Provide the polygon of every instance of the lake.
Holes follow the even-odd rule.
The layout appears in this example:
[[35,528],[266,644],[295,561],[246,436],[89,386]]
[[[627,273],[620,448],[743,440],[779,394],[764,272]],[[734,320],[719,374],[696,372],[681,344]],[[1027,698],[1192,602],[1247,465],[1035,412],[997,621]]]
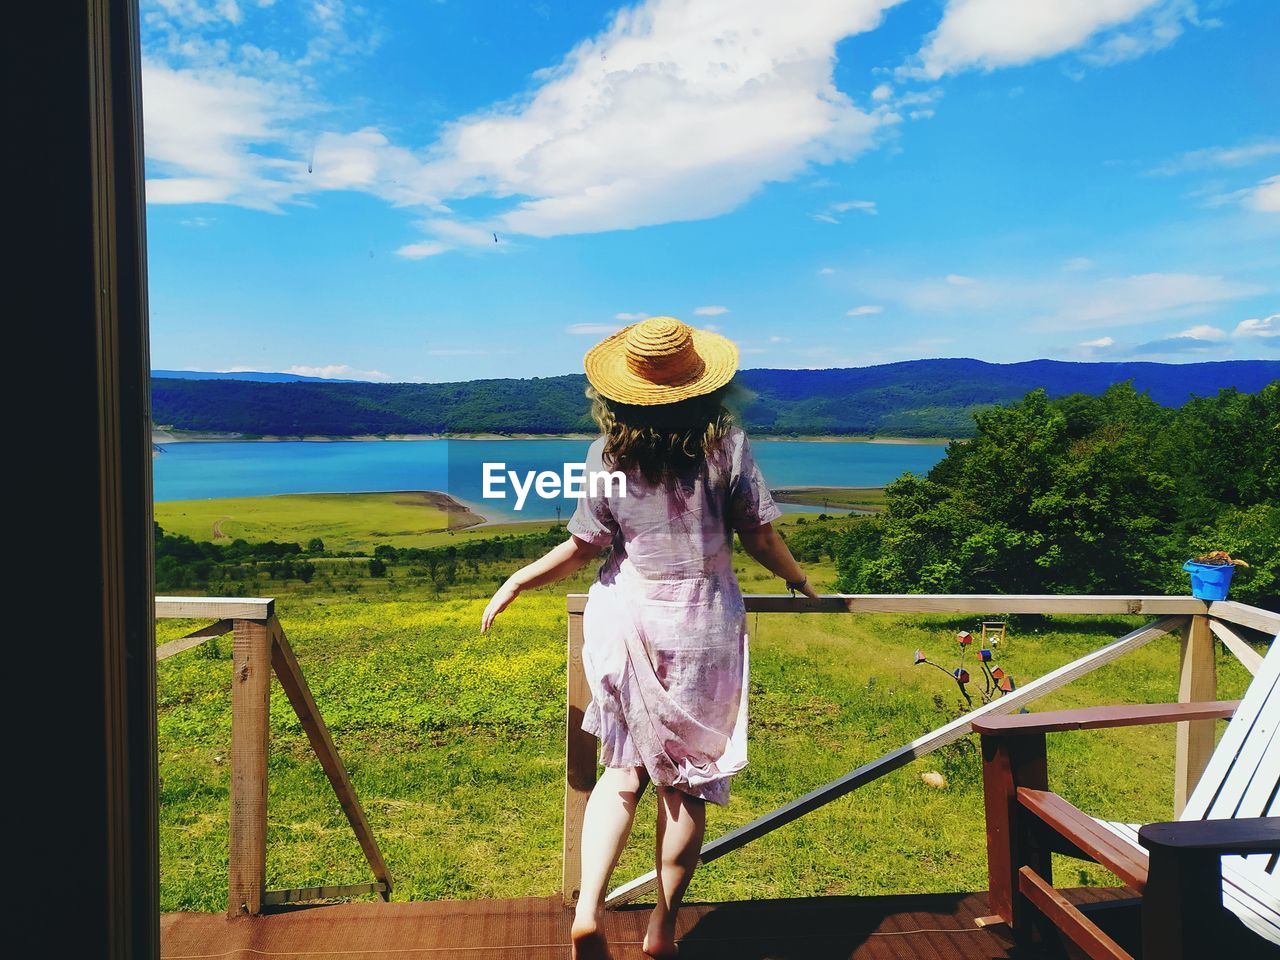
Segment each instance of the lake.
[[[153,459],[155,500],[164,501],[294,493],[411,490],[444,490],[489,519],[554,519],[558,503],[567,517],[575,501],[543,499],[531,494],[519,512],[514,509],[514,496],[501,500],[483,498],[483,463],[501,463],[523,475],[526,471],[563,470],[563,463],[581,463],[589,440],[460,440],[288,442],[182,442],[165,444]],[[883,486],[906,471],[925,473],[945,455],[945,445],[826,441],[758,441],[751,443],[770,487],[819,486]]]

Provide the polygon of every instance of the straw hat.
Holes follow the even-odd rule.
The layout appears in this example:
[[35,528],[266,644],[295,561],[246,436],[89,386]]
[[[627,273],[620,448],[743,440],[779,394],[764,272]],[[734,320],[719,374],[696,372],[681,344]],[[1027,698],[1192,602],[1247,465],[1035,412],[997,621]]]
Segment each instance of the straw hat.
[[638,405],[654,405],[672,403],[711,392],[728,383],[735,373],[738,362],[738,349],[732,341],[716,333],[691,327],[671,316],[649,318],[626,327],[599,343],[585,355],[584,364],[588,381],[603,396],[622,403]]

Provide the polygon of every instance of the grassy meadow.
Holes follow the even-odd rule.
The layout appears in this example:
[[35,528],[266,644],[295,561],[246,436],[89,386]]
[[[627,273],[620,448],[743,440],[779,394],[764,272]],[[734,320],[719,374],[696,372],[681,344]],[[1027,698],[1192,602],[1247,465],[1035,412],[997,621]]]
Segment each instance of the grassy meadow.
[[155,518],[167,532],[186,535],[195,540],[231,540],[297,542],[305,544],[313,537],[321,537],[329,549],[370,550],[380,542],[399,547],[436,545],[438,535],[447,534],[450,517],[439,497],[420,491],[396,492],[291,494],[236,498],[220,498],[156,503]]
[[[552,894],[558,889],[563,795],[564,593],[585,591],[593,571],[521,597],[487,636],[477,630],[485,599],[511,568],[483,564],[439,594],[411,564],[391,564],[384,577],[370,577],[367,563],[336,559],[309,584],[263,578],[242,585],[246,594],[275,596],[280,618],[336,741],[395,880],[395,899],[506,897]],[[955,717],[965,709],[953,683],[936,670],[912,665],[917,646],[944,664],[951,662],[956,631],[976,628],[976,617],[877,615],[753,615],[751,621],[750,764],[734,781],[729,806],[709,808],[709,838],[735,827]],[[966,738],[699,870],[689,895],[693,900],[984,889],[986,885],[980,763],[974,738]],[[162,909],[219,911],[225,906],[230,724],[230,637],[224,637],[158,664]],[[282,691],[273,687],[269,779],[268,886],[361,882],[370,879],[358,847]],[[1092,813],[1119,819],[1154,820],[1171,816],[1174,728],[1165,726],[1051,736],[1051,785]],[[1130,617],[1025,617],[1014,620],[997,661],[1023,683],[1102,645],[1142,622]],[[1176,699],[1177,639],[1162,638],[1037,703],[1038,708]],[[614,882],[624,882],[651,867],[655,801],[647,795]],[[780,584],[743,555],[737,563],[745,592],[779,592]],[[1222,698],[1240,694],[1249,677],[1229,655],[1219,660]],[[1064,882],[1106,881],[1096,869],[1062,861]],[[278,540],[299,519],[254,513]],[[309,529],[330,544],[359,539],[360,530]],[[159,620],[159,642],[179,637],[195,624]],[[809,565],[819,590],[835,580],[830,566]],[[936,770],[946,776],[946,788],[929,787],[919,775]],[[162,525],[171,529],[173,504],[156,505]]]

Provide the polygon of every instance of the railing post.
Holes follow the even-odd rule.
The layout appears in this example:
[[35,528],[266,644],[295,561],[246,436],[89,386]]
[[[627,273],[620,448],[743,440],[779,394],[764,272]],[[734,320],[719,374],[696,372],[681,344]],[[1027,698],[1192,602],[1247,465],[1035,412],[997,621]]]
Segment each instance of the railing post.
[[254,915],[261,911],[266,880],[267,772],[272,639],[267,621],[235,619],[233,647],[231,771],[227,916]]
[[562,895],[566,906],[575,905],[579,895],[581,874],[581,832],[586,805],[596,781],[597,767],[597,739],[580,728],[591,695],[582,664],[584,598],[571,596],[568,600],[566,730],[566,762],[562,857]]
[[[1216,656],[1208,615],[1197,614],[1190,617],[1181,635],[1179,690],[1179,702],[1211,701],[1217,698]],[[1206,767],[1215,745],[1215,720],[1197,720],[1177,724],[1174,811],[1175,818],[1180,816]]]

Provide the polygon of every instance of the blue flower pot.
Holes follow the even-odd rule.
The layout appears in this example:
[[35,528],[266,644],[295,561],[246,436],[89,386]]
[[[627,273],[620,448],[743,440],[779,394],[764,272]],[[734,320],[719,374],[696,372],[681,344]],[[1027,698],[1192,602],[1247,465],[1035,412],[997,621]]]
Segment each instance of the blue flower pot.
[[1191,574],[1191,592],[1194,597],[1204,600],[1225,600],[1228,594],[1229,585],[1236,566],[1232,564],[1214,565],[1207,565],[1188,560],[1182,568]]

